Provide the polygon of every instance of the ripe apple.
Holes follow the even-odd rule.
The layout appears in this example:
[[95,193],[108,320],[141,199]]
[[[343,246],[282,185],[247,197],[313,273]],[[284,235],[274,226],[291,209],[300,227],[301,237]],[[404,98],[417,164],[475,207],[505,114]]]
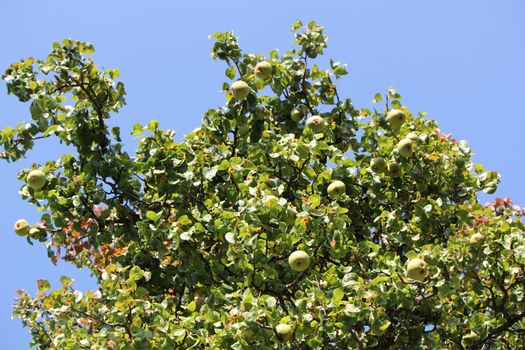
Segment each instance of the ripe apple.
[[14,225],[14,230],[17,235],[22,236],[26,236],[29,232],[31,228],[27,220],[24,219],[20,219],[16,221]]
[[279,340],[286,342],[291,340],[293,331],[292,327],[287,324],[278,324],[275,329]]
[[325,126],[324,120],[321,116],[317,115],[314,115],[307,119],[306,124],[306,126],[310,129],[315,133],[321,133],[323,130]]
[[309,266],[310,262],[310,258],[308,254],[304,251],[301,250],[297,250],[290,255],[288,259],[289,264],[292,270],[296,271],[297,272],[302,272],[306,270]]
[[46,181],[46,177],[43,171],[41,170],[32,170],[28,175],[26,179],[26,181],[27,185],[33,189],[38,190],[42,188],[45,185]]
[[482,244],[485,238],[483,234],[479,233],[474,233],[470,238],[470,244],[473,245],[478,245]]
[[246,98],[248,95],[251,89],[249,85],[245,82],[241,80],[234,82],[231,86],[233,95],[237,100],[241,100]]
[[272,66],[270,62],[266,61],[261,61],[255,66],[254,73],[257,78],[264,80],[268,79],[271,75],[272,71]]
[[419,140],[419,136],[418,135],[416,132],[412,132],[408,133],[405,137],[406,139],[410,139],[410,140],[418,142],[417,141]]
[[341,195],[346,192],[346,186],[343,182],[339,180],[335,180],[328,186],[327,191],[329,197],[332,198],[337,197]]
[[398,129],[403,125],[406,120],[406,116],[404,112],[402,110],[396,109],[391,109],[387,114],[386,118],[388,122],[393,129]]
[[427,274],[427,265],[425,261],[419,258],[416,258],[409,261],[407,267],[407,277],[408,277],[415,280],[422,281],[426,278]]
[[387,172],[390,177],[395,178],[399,177],[401,174],[401,170],[398,163],[394,162],[392,162],[388,164]]
[[404,157],[411,157],[413,156],[415,152],[414,148],[413,141],[409,139],[403,139],[397,144],[397,148],[400,154]]
[[288,207],[286,211],[284,220],[287,225],[291,226],[295,224],[295,222],[297,215],[297,211],[292,207]]
[[375,172],[376,173],[383,173],[385,170],[387,165],[385,159],[381,157],[376,157],[372,159],[370,165],[371,170]]

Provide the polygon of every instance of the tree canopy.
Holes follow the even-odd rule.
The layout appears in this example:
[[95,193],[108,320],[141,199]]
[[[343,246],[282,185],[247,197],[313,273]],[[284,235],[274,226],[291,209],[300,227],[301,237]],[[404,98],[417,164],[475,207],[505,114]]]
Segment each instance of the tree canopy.
[[525,211],[503,198],[483,206],[476,197],[480,191],[494,193],[500,175],[472,162],[470,145],[441,132],[436,121],[419,112],[411,112],[393,87],[374,96],[374,109],[358,108],[338,92],[335,81],[348,73],[345,65],[331,59],[327,70],[314,62],[327,46],[322,26],[293,22],[294,48],[280,55],[276,49],[265,56],[243,53],[232,32],[213,33],[212,57],[225,63],[225,105],[206,110],[201,125],[177,143],[174,130],[162,129],[157,121],[134,126],[132,133],[139,141],[135,154],[124,151],[119,127],[109,127],[107,120],[125,105],[125,89],[117,69],[102,70],[92,61],[93,45],[68,39],[56,44],[45,59],[28,58],[10,65],[3,76],[9,92],[28,104],[31,120],[0,131],[1,157],[11,162],[25,156],[38,139],[55,138],[75,151],[20,171],[21,197],[38,208],[42,220],[32,225],[20,219],[14,229],[31,244],[42,243],[54,263],[63,260],[89,269],[100,285],[98,291],[76,291],[71,278],[63,276],[61,287],[53,290],[47,280],[39,280],[36,296],[19,290],[13,313],[31,333],[33,346],[39,349],[513,349],[525,344]]

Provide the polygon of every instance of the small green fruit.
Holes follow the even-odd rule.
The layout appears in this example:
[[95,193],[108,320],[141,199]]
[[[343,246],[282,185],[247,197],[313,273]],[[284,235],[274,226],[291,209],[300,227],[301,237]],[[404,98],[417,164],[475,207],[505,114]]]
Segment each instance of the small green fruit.
[[335,180],[328,186],[327,191],[329,197],[332,198],[337,197],[341,195],[346,192],[346,186],[343,182],[339,180]]
[[470,238],[470,244],[473,245],[481,245],[483,242],[485,238],[483,234],[479,233],[474,233]]
[[291,226],[295,224],[295,221],[297,216],[297,212],[294,208],[290,207],[288,207],[286,211],[284,220],[287,225]]
[[246,98],[250,92],[251,89],[249,85],[245,82],[241,80],[234,82],[231,87],[233,95],[237,100],[241,100]]
[[35,190],[39,190],[40,189],[45,185],[46,181],[46,177],[43,171],[39,170],[32,170],[28,175],[26,179],[26,182],[28,186]]
[[287,324],[278,324],[275,329],[278,337],[280,341],[286,342],[291,340],[293,331],[292,327]]
[[306,122],[306,126],[310,129],[315,133],[321,133],[324,129],[325,125],[324,120],[321,116],[317,115],[309,117]]
[[397,148],[398,150],[400,155],[404,157],[411,157],[415,154],[413,141],[409,139],[403,139],[397,144]]
[[375,172],[376,173],[382,173],[385,171],[387,164],[384,158],[380,157],[376,157],[372,159],[370,165],[371,170]]
[[296,122],[300,121],[303,118],[304,114],[303,110],[299,109],[301,108],[296,108],[291,111],[291,119]]
[[393,178],[396,178],[400,176],[401,174],[401,170],[399,164],[394,162],[392,162],[388,164],[388,168],[387,171],[389,176]]
[[29,232],[31,228],[27,220],[24,219],[20,219],[16,221],[14,225],[14,230],[17,235],[22,236],[26,236]]
[[301,250],[297,250],[290,255],[288,259],[289,264],[292,270],[296,271],[297,272],[302,272],[306,270],[309,266],[310,262],[310,258],[308,254],[304,251]]
[[425,261],[421,259],[417,258],[416,258],[409,261],[407,267],[407,277],[408,277],[415,280],[422,281],[426,278],[427,274],[427,265]]
[[406,120],[406,116],[404,112],[402,110],[396,109],[391,109],[387,114],[386,118],[388,122],[393,129],[398,129],[403,125]]
[[255,66],[254,73],[257,78],[264,80],[268,79],[271,76],[272,72],[272,66],[270,62],[266,61],[261,61],[263,62],[260,62]]

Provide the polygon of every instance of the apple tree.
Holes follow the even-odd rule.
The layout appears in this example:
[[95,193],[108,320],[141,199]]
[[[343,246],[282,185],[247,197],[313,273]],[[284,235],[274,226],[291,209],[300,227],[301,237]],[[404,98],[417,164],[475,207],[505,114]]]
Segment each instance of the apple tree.
[[117,69],[102,70],[92,61],[93,45],[68,39],[54,45],[46,59],[27,58],[10,65],[3,76],[9,93],[29,104],[30,121],[1,130],[2,158],[12,162],[26,155],[39,139],[55,138],[71,152],[19,172],[21,198],[36,206],[41,213],[40,222],[16,221],[15,230],[31,244],[42,244],[54,264],[61,260],[89,269],[98,282],[98,291],[75,290],[72,278],[62,277],[60,286],[52,289],[48,280],[39,280],[36,295],[19,290],[13,312],[33,336],[31,345],[38,349],[514,349],[525,344],[525,212],[505,198],[483,206],[476,197],[480,191],[494,193],[500,176],[472,162],[470,145],[441,132],[436,121],[403,105],[400,94],[392,87],[374,96],[373,109],[357,108],[337,90],[336,80],[347,74],[346,66],[331,59],[326,70],[315,63],[326,47],[326,35],[318,24],[294,22],[295,47],[281,55],[275,50],[265,56],[243,53],[233,33],[213,33],[212,57],[225,64],[225,105],[205,111],[202,124],[178,142],[172,129],[162,129],[157,121],[132,126],[139,145],[133,155],[124,150],[119,127],[110,127],[107,120],[125,105],[125,89]]

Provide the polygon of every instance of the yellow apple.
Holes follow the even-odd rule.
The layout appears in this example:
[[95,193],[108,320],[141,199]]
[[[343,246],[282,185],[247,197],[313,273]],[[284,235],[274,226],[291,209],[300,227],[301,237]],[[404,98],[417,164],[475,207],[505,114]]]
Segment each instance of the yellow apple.
[[237,100],[241,100],[246,98],[250,92],[251,89],[249,85],[245,82],[241,80],[234,82],[231,87],[233,95]]
[[38,190],[42,188],[45,185],[46,181],[46,177],[43,171],[41,170],[32,170],[28,175],[26,179],[26,181],[27,185],[33,189]]
[[422,281],[426,278],[427,274],[427,265],[425,261],[419,258],[416,258],[409,261],[407,267],[407,277],[408,277],[415,280]]
[[409,139],[402,139],[397,145],[398,153],[404,157],[412,157],[415,153],[413,141]]
[[343,182],[339,180],[335,180],[328,186],[327,191],[329,197],[332,198],[337,197],[341,195],[346,192],[346,186]]
[[321,116],[317,115],[314,115],[307,119],[306,124],[306,126],[310,129],[315,133],[320,133],[324,130],[325,124],[324,120]]
[[271,76],[272,72],[272,66],[270,62],[266,61],[261,61],[263,62],[260,62],[255,66],[254,73],[257,78],[264,80],[268,79]]
[[278,324],[275,329],[279,340],[286,342],[291,340],[293,331],[292,327],[287,324]]
[[376,173],[381,173],[385,171],[387,165],[385,159],[381,157],[376,157],[372,159],[370,165],[371,170],[375,172]]
[[396,109],[391,109],[387,114],[386,118],[388,122],[393,129],[398,129],[403,125],[406,120],[406,116],[404,112],[402,110]]
[[400,176],[401,174],[401,170],[399,164],[395,162],[390,162],[388,165],[387,171],[389,176],[393,178],[396,178]]
[[297,250],[290,255],[288,259],[289,264],[292,270],[296,271],[297,272],[302,272],[306,270],[309,266],[310,262],[310,258],[308,254],[304,251],[301,250]]
[[23,219],[20,219],[16,221],[14,225],[14,230],[17,235],[22,236],[26,236],[29,232],[31,228],[31,227],[27,220]]

